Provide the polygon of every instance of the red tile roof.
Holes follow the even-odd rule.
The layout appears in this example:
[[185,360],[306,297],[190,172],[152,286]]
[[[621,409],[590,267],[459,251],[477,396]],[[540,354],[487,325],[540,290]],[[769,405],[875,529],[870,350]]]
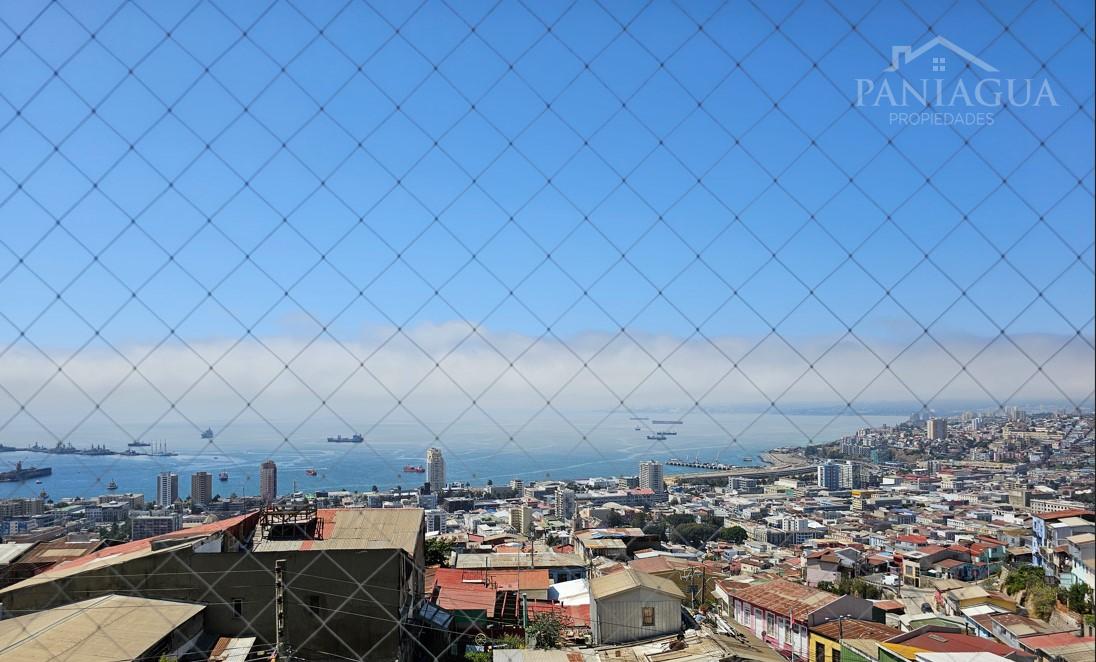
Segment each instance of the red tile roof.
[[1063,519],[1069,517],[1088,515],[1092,515],[1094,512],[1086,509],[1073,509],[1046,513],[1040,513],[1033,515],[1037,518],[1050,521],[1051,520]]

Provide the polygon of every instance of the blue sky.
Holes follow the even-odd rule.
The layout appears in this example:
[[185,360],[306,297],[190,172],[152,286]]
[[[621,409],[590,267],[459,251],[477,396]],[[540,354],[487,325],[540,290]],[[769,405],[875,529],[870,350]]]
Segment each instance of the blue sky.
[[[1093,313],[1093,7],[1081,2],[753,3],[355,2],[306,3],[7,3],[0,7],[0,343],[0,371],[11,383],[0,414],[16,411],[67,358],[96,400],[121,379],[132,392],[131,412],[149,386],[125,377],[126,363],[161,354],[166,367],[186,360],[196,375],[248,333],[245,373],[295,362],[325,364],[298,352],[323,346],[331,363],[369,356],[419,377],[449,360],[451,375],[504,354],[501,370],[539,337],[548,354],[528,378],[551,391],[569,383],[550,369],[613,341],[655,367],[685,342],[697,352],[676,374],[657,374],[671,390],[702,362],[727,368],[760,340],[775,348],[757,372],[798,374],[840,338],[866,363],[834,361],[815,382],[865,373],[834,392],[823,385],[784,397],[801,402],[912,398],[895,383],[908,377],[916,397],[985,397],[987,387],[967,382],[940,395],[959,363],[974,361],[994,398],[1041,397],[1091,404]],[[891,124],[888,107],[854,108],[857,78],[894,81],[940,78],[948,85],[990,77],[1047,82],[1058,105],[974,109],[995,116],[990,127],[906,126]],[[887,75],[892,46],[920,44],[943,34],[999,71],[966,70],[950,51],[948,73],[933,73],[929,56]],[[625,393],[639,380],[624,377],[635,360],[624,352],[597,376]],[[684,391],[715,389],[708,404],[738,401],[742,390],[719,395],[718,371]],[[867,383],[894,357],[908,362],[887,385]],[[761,402],[783,393],[792,376],[764,389],[741,387]],[[164,389],[170,399],[196,393],[181,382]],[[1003,330],[1013,340],[979,351]],[[377,366],[374,382],[398,381]],[[89,385],[115,370],[119,380]],[[1043,376],[1024,382],[1045,361]]]

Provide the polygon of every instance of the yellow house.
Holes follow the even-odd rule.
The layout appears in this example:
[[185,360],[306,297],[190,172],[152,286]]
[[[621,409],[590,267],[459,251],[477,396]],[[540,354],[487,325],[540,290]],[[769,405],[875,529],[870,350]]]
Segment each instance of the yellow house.
[[841,642],[844,639],[865,639],[879,641],[885,641],[902,633],[898,630],[878,622],[853,619],[837,619],[809,628],[809,662],[840,662]]
[[1000,592],[986,590],[979,586],[967,586],[962,588],[955,589],[945,593],[945,600],[948,615],[961,615],[963,609],[980,605],[992,605],[1006,612],[1013,613],[1017,611],[1017,603]]

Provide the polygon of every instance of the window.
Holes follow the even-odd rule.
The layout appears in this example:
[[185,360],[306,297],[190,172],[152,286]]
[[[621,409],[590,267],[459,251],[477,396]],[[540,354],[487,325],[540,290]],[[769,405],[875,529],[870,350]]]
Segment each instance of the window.
[[832,652],[831,661],[832,662],[840,662],[840,649],[836,649]]
[[824,644],[820,642],[815,644],[815,658],[814,662],[825,662],[825,653],[826,649]]
[[309,598],[309,609],[314,614],[322,617],[323,603],[323,597],[319,595],[311,595]]
[[773,632],[774,628],[774,617],[772,613],[766,613],[766,630],[771,636]]
[[642,622],[643,626],[647,627],[655,625],[655,611],[654,607],[642,607]]
[[243,598],[231,598],[231,606],[233,614],[233,618],[243,618]]

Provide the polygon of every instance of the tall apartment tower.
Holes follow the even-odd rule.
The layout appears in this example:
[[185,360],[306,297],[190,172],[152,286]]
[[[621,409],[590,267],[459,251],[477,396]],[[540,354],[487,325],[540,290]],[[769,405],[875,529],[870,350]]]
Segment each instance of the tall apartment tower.
[[932,418],[928,420],[926,430],[928,438],[932,440],[942,440],[947,438],[947,423],[946,419]]
[[445,461],[440,449],[432,447],[427,450],[426,457],[427,469],[426,473],[428,482],[430,483],[431,489],[434,493],[439,493],[444,490],[446,483]]
[[260,496],[264,504],[270,504],[276,499],[277,493],[277,468],[275,463],[271,460],[267,460],[260,465]]
[[818,465],[817,470],[817,486],[829,490],[835,490],[839,488],[841,476],[841,466],[827,459],[823,464]]
[[555,494],[555,517],[559,519],[570,519],[575,515],[576,509],[576,495],[574,490],[560,487]]
[[174,504],[179,499],[178,476],[176,473],[168,472],[163,472],[157,475],[156,484],[156,500],[158,505],[162,508],[168,508]]
[[640,463],[639,489],[650,489],[657,493],[665,492],[663,466],[660,462],[649,460]]
[[531,536],[533,532],[533,512],[531,507],[527,506],[514,506],[509,510],[511,527],[524,536]]
[[212,475],[208,472],[197,472],[191,475],[191,489],[190,493],[192,503],[197,506],[204,506],[208,504],[212,501]]

